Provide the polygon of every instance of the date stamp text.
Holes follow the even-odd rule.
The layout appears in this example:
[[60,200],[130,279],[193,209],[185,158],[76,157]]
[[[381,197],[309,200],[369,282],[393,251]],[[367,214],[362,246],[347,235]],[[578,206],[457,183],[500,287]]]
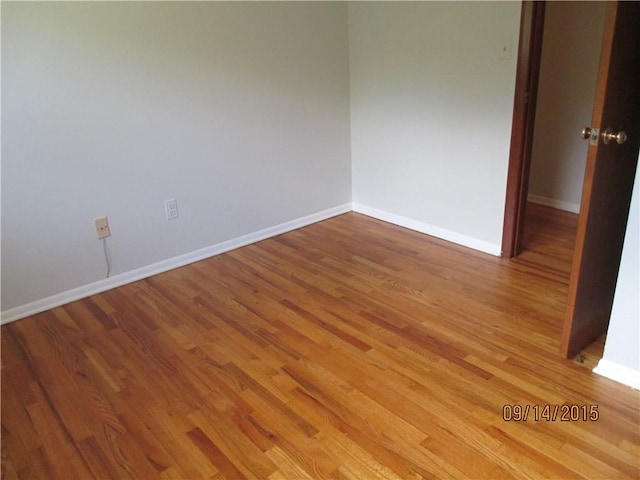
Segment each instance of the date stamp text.
[[599,406],[594,404],[574,405],[560,404],[504,404],[502,411],[502,417],[504,421],[511,422],[526,422],[530,420],[536,422],[544,421],[551,422],[595,422],[599,420],[600,416]]

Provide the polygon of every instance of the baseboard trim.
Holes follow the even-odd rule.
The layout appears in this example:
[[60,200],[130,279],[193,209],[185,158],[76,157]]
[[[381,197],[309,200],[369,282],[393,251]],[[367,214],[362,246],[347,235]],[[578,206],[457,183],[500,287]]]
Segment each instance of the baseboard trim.
[[640,371],[634,370],[630,368],[605,359],[601,359],[593,370],[594,373],[610,379],[640,391]]
[[580,205],[577,203],[566,202],[546,197],[533,194],[529,194],[527,198],[529,202],[530,202],[550,207],[566,211],[573,213],[579,213],[580,209]]
[[352,203],[348,203],[322,211],[248,234],[185,254],[181,255],[89,284],[17,307],[2,312],[0,321],[2,325],[96,294],[143,279],[161,273],[208,258],[300,228],[346,213],[352,210]]
[[353,211],[390,223],[422,233],[466,247],[496,256],[501,256],[501,246],[487,242],[478,239],[445,229],[411,219],[384,211],[358,203],[353,203]]

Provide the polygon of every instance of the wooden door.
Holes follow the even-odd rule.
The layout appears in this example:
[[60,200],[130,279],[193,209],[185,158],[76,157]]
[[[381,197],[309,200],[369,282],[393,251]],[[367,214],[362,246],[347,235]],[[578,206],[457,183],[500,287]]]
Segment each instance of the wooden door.
[[[640,144],[640,2],[611,2],[607,6],[598,77],[591,127],[601,129],[596,145],[589,145],[570,283],[567,308],[560,352],[566,357],[572,356],[607,331],[616,284]],[[608,127],[615,133],[625,131],[628,139],[620,145],[615,139],[605,144],[602,134]]]

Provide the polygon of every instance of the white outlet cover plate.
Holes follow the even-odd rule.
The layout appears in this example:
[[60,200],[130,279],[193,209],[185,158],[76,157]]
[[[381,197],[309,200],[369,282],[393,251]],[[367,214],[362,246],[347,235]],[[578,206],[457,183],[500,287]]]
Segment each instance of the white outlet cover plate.
[[177,219],[178,217],[178,212],[177,203],[176,199],[168,199],[166,200],[165,201],[165,215],[167,220]]
[[105,238],[110,236],[110,230],[107,217],[100,217],[95,219],[94,221],[96,233],[99,239]]

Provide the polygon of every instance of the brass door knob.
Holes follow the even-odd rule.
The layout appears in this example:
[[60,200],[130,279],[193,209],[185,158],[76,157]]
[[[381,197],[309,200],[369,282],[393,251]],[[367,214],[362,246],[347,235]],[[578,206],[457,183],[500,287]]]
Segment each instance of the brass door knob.
[[588,140],[590,145],[593,146],[597,145],[599,137],[600,130],[597,128],[592,128],[586,125],[582,130],[581,134],[581,138]]
[[623,144],[628,139],[626,132],[622,131],[616,134],[614,134],[611,128],[607,128],[602,134],[604,144],[608,144],[610,141],[615,140],[619,144]]

